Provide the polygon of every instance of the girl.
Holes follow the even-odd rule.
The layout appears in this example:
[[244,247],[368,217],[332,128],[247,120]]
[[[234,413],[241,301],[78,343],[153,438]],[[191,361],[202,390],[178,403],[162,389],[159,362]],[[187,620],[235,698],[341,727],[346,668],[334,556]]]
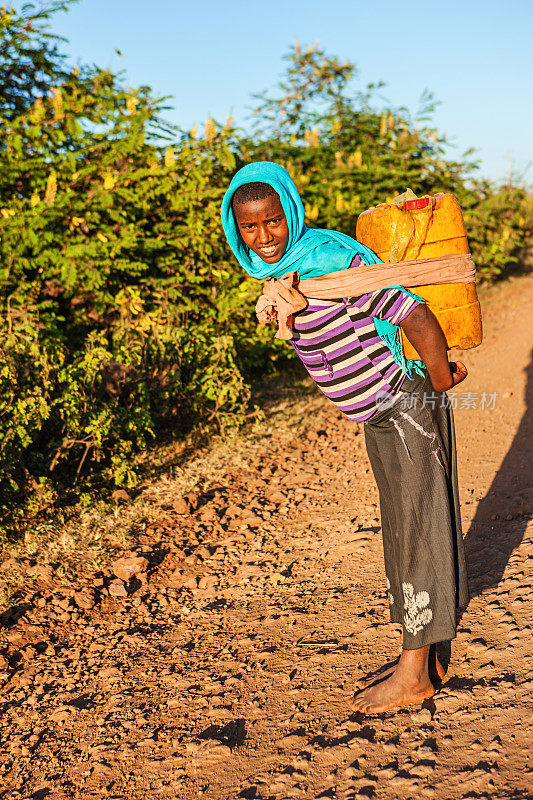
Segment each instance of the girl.
[[[327,300],[308,299],[307,307],[295,315],[291,343],[313,379],[349,420],[364,421],[365,443],[379,491],[385,564],[391,620],[403,626],[402,653],[394,669],[359,687],[351,708],[367,713],[377,713],[423,700],[434,694],[430,667],[441,677],[444,673],[435,656],[435,643],[452,640],[456,634],[456,609],[469,600],[459,511],[453,415],[445,392],[467,377],[465,365],[448,363],[446,343],[438,322],[422,301],[401,287],[390,287],[356,297]],[[249,163],[234,176],[222,202],[222,220],[227,239],[240,264],[253,278],[279,278],[296,269],[301,280],[380,261],[374,253],[347,235],[335,231],[308,229],[304,223],[304,208],[292,179],[281,166],[268,162]],[[400,325],[421,356],[423,362],[407,362],[391,349],[383,326]]]

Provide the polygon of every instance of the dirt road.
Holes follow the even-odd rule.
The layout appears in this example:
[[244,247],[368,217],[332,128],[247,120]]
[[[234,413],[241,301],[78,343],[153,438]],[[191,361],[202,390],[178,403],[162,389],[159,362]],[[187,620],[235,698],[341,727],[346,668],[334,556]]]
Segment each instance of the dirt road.
[[1,651],[0,798],[88,798],[179,799],[292,798],[533,798],[531,628],[533,611],[532,542],[533,276],[524,276],[484,294],[485,343],[480,349],[464,354],[471,376],[455,392],[462,510],[473,600],[462,616],[446,679],[433,698],[420,707],[373,717],[349,716],[348,705],[354,681],[398,654],[399,627],[389,624],[375,488],[365,452],[361,427],[341,420],[334,408],[315,396],[308,402],[309,428],[297,437],[281,429],[268,448],[258,448],[251,438],[247,466],[227,460],[226,473],[192,501],[195,511],[172,501],[172,482],[154,496],[160,519],[138,531],[138,547],[86,586],[64,586],[54,574],[42,572],[40,590],[26,603],[4,613]]

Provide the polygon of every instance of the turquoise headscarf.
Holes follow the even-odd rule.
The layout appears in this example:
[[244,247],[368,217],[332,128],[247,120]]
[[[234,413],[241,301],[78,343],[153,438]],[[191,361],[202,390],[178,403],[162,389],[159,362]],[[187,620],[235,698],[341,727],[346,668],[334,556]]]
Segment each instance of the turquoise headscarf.
[[[241,265],[252,277],[262,280],[269,277],[280,278],[291,270],[297,270],[301,279],[316,277],[348,268],[357,253],[366,264],[380,263],[380,259],[368,248],[344,233],[323,229],[309,229],[304,223],[305,211],[296,187],[288,172],[281,165],[266,161],[248,164],[235,174],[223,199],[221,213],[223,226],[229,245]],[[285,252],[278,262],[271,264],[264,261],[244,244],[237,227],[231,204],[232,197],[237,188],[251,182],[262,182],[271,185],[279,195],[289,228],[289,238]]]
[[[325,229],[308,229],[304,222],[305,210],[297,189],[290,175],[282,166],[272,162],[265,161],[251,163],[240,169],[233,178],[224,196],[221,209],[222,224],[229,244],[238,261],[250,276],[262,280],[270,277],[280,278],[292,270],[297,270],[301,279],[316,277],[348,268],[356,255],[360,256],[364,264],[382,263],[376,254],[370,249],[344,233]],[[289,238],[285,252],[278,262],[269,265],[244,244],[237,227],[231,203],[234,192],[241,186],[252,182],[262,182],[271,185],[279,196],[288,224]],[[423,362],[405,359],[399,336],[399,328],[387,321],[374,317],[376,331],[391,351],[393,358],[407,376],[412,377],[413,370],[423,376]],[[423,300],[401,286],[389,287],[396,288],[422,302]]]

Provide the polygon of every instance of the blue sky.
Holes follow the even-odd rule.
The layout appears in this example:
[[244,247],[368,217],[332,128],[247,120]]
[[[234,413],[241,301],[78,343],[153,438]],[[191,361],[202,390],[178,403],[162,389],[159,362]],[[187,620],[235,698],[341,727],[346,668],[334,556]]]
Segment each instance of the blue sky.
[[[150,84],[157,94],[174,95],[168,117],[185,129],[202,122],[210,115],[222,122],[231,112],[239,124],[245,121],[252,94],[273,87],[283,72],[282,57],[295,40],[307,45],[318,41],[331,54],[356,63],[360,71],[355,87],[382,80],[388,84],[382,93],[393,106],[406,105],[414,114],[422,91],[427,88],[441,101],[435,116],[436,126],[456,143],[455,156],[473,145],[482,163],[481,174],[497,181],[505,179],[509,169],[533,182],[533,82],[532,78],[533,0],[305,0],[255,0],[79,0],[68,13],[56,16],[53,29],[71,41],[67,49],[75,60],[94,62],[101,66],[125,70],[129,85]],[[114,52],[117,47],[123,54],[122,59]]]

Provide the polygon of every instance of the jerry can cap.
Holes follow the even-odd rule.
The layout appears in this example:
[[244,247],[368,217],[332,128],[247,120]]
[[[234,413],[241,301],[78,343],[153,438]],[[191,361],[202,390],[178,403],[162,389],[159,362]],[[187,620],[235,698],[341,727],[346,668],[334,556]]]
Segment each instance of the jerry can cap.
[[430,198],[428,197],[418,198],[413,200],[405,201],[403,204],[403,210],[416,210],[424,208],[428,206]]

